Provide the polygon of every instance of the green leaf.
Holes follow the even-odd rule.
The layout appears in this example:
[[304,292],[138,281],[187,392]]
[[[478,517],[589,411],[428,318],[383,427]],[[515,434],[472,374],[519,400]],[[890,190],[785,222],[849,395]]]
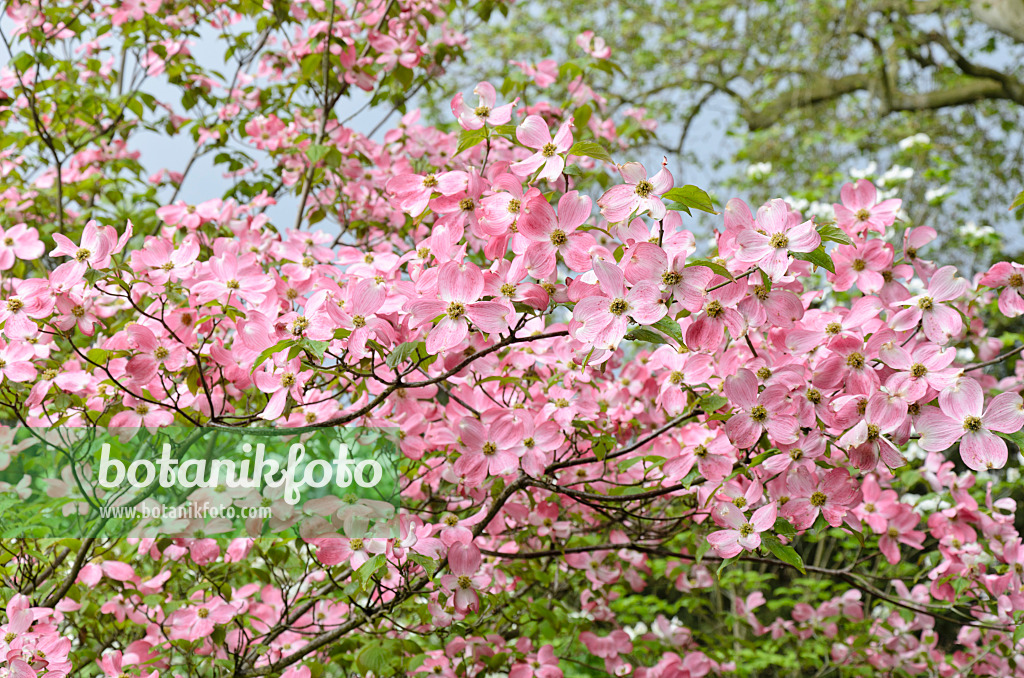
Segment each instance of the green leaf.
[[412,552],[409,556],[411,560],[423,567],[426,572],[428,577],[433,577],[434,574],[438,569],[441,563],[438,561]]
[[735,280],[732,274],[722,265],[707,259],[697,259],[686,264],[686,267],[701,266],[711,269],[715,274]]
[[830,272],[835,274],[835,269],[834,264],[830,256],[825,252],[824,245],[820,245],[817,249],[811,252],[807,253],[791,252],[794,258],[810,262],[815,265],[824,268]]
[[795,567],[802,573],[806,574],[802,559],[792,546],[782,544],[780,540],[773,535],[762,535],[762,544],[774,555],[780,560],[785,563]]
[[1010,206],[1009,210],[1013,210],[1020,207],[1024,207],[1024,191],[1022,191],[1016,198]]
[[304,343],[305,347],[319,360],[323,359],[325,352],[329,345],[330,342],[313,340],[306,340]]
[[361,650],[356,656],[355,661],[357,667],[364,673],[372,673],[377,676],[386,675],[389,673],[388,669],[392,660],[396,657],[389,645],[380,644],[380,641],[374,641],[374,644],[369,645]]
[[324,158],[331,149],[328,146],[320,144],[311,144],[306,150],[306,154],[310,161],[315,164]]
[[613,162],[611,155],[603,146],[596,142],[592,141],[578,141],[569,149],[568,154],[572,155],[589,157],[608,162]]
[[667,316],[661,319],[651,326],[654,327],[672,338],[681,345],[683,344],[683,332],[678,322]]
[[259,355],[253,366],[252,373],[264,362],[274,354],[296,343],[296,340],[292,339],[285,339],[266,349]]
[[456,155],[460,154],[484,141],[487,133],[485,129],[477,130],[463,130],[460,134]]
[[698,539],[697,549],[695,555],[695,564],[699,564],[704,556],[711,548],[711,544],[704,535],[700,535],[696,538]]
[[819,236],[823,242],[828,241],[848,245],[852,245],[853,241],[842,229],[832,224],[826,224],[818,229]]
[[632,341],[642,341],[655,344],[668,344],[666,338],[659,334],[643,327],[640,327],[633,330],[626,335],[625,338]]
[[795,537],[796,533],[796,529],[788,519],[779,517],[776,521],[772,531],[789,539]]
[[714,412],[720,409],[728,403],[728,399],[723,396],[718,394],[709,394],[702,397],[699,402],[702,410],[706,413]]
[[424,358],[426,355],[425,343],[421,341],[419,342],[406,342],[398,345],[387,357],[385,361],[388,367],[395,368],[400,364],[415,357],[420,353]]
[[662,198],[690,208],[698,209],[713,214],[718,214],[713,208],[713,203],[710,197],[704,190],[692,185],[685,185],[685,186],[674,188],[663,194]]

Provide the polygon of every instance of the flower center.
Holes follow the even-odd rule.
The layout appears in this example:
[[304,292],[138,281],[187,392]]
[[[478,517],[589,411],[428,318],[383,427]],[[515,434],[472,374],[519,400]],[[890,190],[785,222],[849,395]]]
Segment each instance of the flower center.
[[553,401],[556,407],[560,408],[564,408],[569,406],[569,401],[564,398],[558,398]]
[[361,538],[351,538],[349,544],[351,550],[355,551],[363,549],[364,543]]
[[353,327],[357,328],[361,328],[366,325],[366,321],[364,316],[360,315],[357,315],[352,318]]
[[706,307],[705,311],[708,318],[715,319],[719,317],[724,313],[724,309],[721,303],[717,300],[712,300]]
[[747,503],[745,497],[741,496],[734,498],[733,503],[736,507],[741,509],[745,507]]
[[557,229],[551,232],[550,239],[550,243],[556,247],[559,247],[566,244],[568,240],[567,235],[561,229]]
[[514,284],[508,283],[504,283],[501,287],[501,294],[506,297],[513,297],[516,293],[516,288]]
[[298,316],[293,322],[292,327],[293,327],[292,331],[293,335],[301,335],[304,329],[308,327],[309,323],[308,319],[303,316]]
[[846,365],[856,370],[862,369],[865,364],[865,359],[863,355],[857,352],[849,354],[849,355],[846,361]]
[[546,143],[541,150],[542,157],[548,158],[555,155],[557,151],[557,147],[552,143]]
[[894,279],[892,271],[886,270],[881,273],[884,283],[892,283]]
[[868,429],[867,438],[870,442],[876,440],[880,437],[880,429],[877,425],[873,424],[868,424],[867,429]]
[[7,308],[9,312],[15,313],[19,312],[24,306],[24,302],[17,298],[12,298],[7,301]]
[[910,247],[909,246],[906,250],[906,254],[907,258],[912,260],[916,258],[916,248]]
[[1016,288],[1024,287],[1024,276],[1018,273],[1010,275],[1008,282],[1009,286]]
[[772,373],[770,369],[765,366],[759,368],[756,374],[761,380],[765,380],[771,377]]
[[770,291],[767,286],[763,285],[757,285],[754,289],[754,294],[760,301],[764,301],[769,297]]
[[662,274],[662,281],[664,285],[668,286],[672,286],[678,284],[682,279],[682,275],[674,271],[668,271]]
[[460,575],[457,580],[457,584],[460,589],[469,589],[472,585],[472,581],[470,577],[466,575]]
[[709,453],[706,447],[702,445],[698,445],[694,450],[694,456],[698,458],[705,458]]
[[978,432],[982,427],[982,421],[980,417],[974,416],[967,416],[963,422],[963,430],[971,432]]
[[521,200],[514,198],[508,201],[507,207],[507,211],[511,214],[516,214],[520,212],[521,206]]
[[820,507],[824,505],[827,501],[827,496],[820,491],[816,491],[810,496],[809,500],[811,505],[816,507]]
[[647,198],[654,192],[654,186],[649,180],[642,180],[636,184],[635,190],[635,194],[642,198]]
[[534,437],[529,437],[524,439],[523,443],[524,447],[530,449],[534,447],[536,443]]
[[226,281],[225,286],[226,288],[232,290],[239,290],[241,286],[238,280],[233,279]]
[[856,218],[860,221],[866,221],[870,219],[871,215],[869,211],[865,209],[860,209],[856,214]]
[[452,320],[459,320],[466,312],[465,306],[461,302],[453,301],[449,305],[446,311],[447,316]]
[[789,454],[792,460],[797,461],[803,458],[804,454],[803,450],[799,448],[794,448],[796,449],[791,450]]
[[740,526],[739,530],[741,537],[746,537],[750,535],[754,532],[754,528],[751,523],[747,522]]
[[475,208],[475,204],[472,198],[467,197],[460,200],[459,206],[462,211],[471,211]]
[[490,107],[486,106],[479,106],[474,109],[474,114],[479,117],[486,117],[490,115],[491,111]]
[[838,322],[832,322],[825,326],[825,332],[830,335],[836,335],[842,331],[842,325]]
[[678,385],[683,383],[684,379],[684,373],[680,371],[672,371],[669,377],[669,382],[674,385]]
[[197,612],[197,617],[205,619],[209,616],[209,611],[207,608],[203,607],[198,609]]
[[296,382],[296,378],[294,374],[290,373],[284,373],[281,378],[281,382],[282,386],[289,387],[293,386]]
[[4,240],[4,245],[9,247],[14,245],[14,241],[11,237],[6,237]]
[[751,419],[756,422],[761,423],[765,421],[768,417],[768,411],[764,406],[760,405],[755,405],[750,412]]
[[144,403],[139,405],[135,408],[135,412],[141,416],[147,415],[150,410],[149,406]]
[[864,508],[865,512],[872,513],[876,511],[876,506],[872,503],[867,503]]
[[778,233],[771,236],[770,242],[770,246],[777,249],[783,248],[787,248],[789,243],[788,238],[785,234]]
[[169,351],[166,347],[158,346],[153,353],[154,357],[159,360],[162,360],[168,357]]
[[46,370],[42,373],[42,381],[51,381],[57,377],[58,371],[55,369],[51,368]]
[[866,262],[862,259],[855,259],[852,263],[853,270],[858,272],[863,271],[866,267]]
[[75,255],[75,259],[80,262],[84,262],[90,258],[92,254],[90,250],[82,248],[77,251]]
[[921,299],[918,303],[919,308],[924,311],[932,309],[934,303],[932,298],[926,296]]
[[613,300],[609,307],[609,312],[616,316],[621,316],[628,310],[629,306],[625,299],[619,299]]
[[433,188],[438,185],[438,181],[434,174],[428,174],[424,179],[422,185],[426,188]]
[[917,378],[923,377],[927,374],[928,370],[922,363],[916,363],[911,366],[910,371],[911,376]]
[[497,447],[495,443],[488,441],[482,447],[482,453],[486,456],[491,456],[495,455],[497,451]]

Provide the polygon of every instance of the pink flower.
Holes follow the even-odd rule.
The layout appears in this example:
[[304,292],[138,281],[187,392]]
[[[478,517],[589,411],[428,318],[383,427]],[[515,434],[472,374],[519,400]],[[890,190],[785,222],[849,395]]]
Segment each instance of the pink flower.
[[816,250],[821,243],[820,237],[815,229],[813,222],[809,220],[797,225],[797,214],[791,213],[785,201],[780,199],[774,199],[759,209],[755,218],[756,228],[742,231],[737,238],[739,249],[736,255],[737,261],[758,265],[774,282],[778,282],[787,272],[790,260],[789,252],[807,253]]
[[465,103],[461,92],[457,93],[451,103],[451,109],[458,122],[464,129],[471,130],[481,129],[485,125],[496,126],[510,122],[512,110],[519,99],[517,98],[511,103],[505,104],[499,107],[495,107],[496,99],[496,92],[494,86],[487,82],[480,82],[473,91],[479,98],[479,103],[477,107],[471,108]]
[[263,368],[253,374],[253,380],[259,390],[271,396],[265,408],[258,416],[262,419],[272,421],[280,417],[284,409],[288,395],[291,395],[294,401],[301,402],[303,385],[312,377],[313,372],[309,370],[301,370],[301,360],[297,357],[289,361],[277,361],[264,363]]
[[599,281],[600,293],[581,299],[574,308],[573,316],[576,326],[569,329],[580,342],[604,349],[614,349],[624,338],[630,316],[640,324],[652,324],[665,316],[667,309],[661,302],[661,295],[657,287],[649,283],[638,284],[627,292],[622,270],[612,263],[595,259],[594,269]]
[[[743,336],[745,326],[744,319],[734,306],[745,297],[747,286],[741,281],[737,283],[730,283],[716,289],[717,285],[713,285],[704,298],[703,313],[695,317],[694,321],[686,328],[685,339],[686,346],[692,350],[715,351],[722,343],[727,328],[735,341]],[[721,279],[716,276],[710,282],[716,282],[716,278]]]
[[998,307],[1001,313],[1010,318],[1017,317],[1024,313],[1024,297],[1021,292],[1024,288],[1024,265],[1013,262],[997,262],[989,270],[980,280],[980,284],[993,288],[1003,288],[998,299]]
[[518,227],[521,234],[531,241],[524,254],[526,267],[530,275],[542,281],[556,270],[556,254],[560,252],[568,267],[575,271],[587,271],[591,269],[590,249],[596,245],[595,238],[588,233],[576,230],[590,217],[592,199],[573,190],[559,198],[557,220],[554,210],[543,196],[538,195],[526,203]]
[[110,255],[118,243],[116,232],[113,227],[98,227],[95,221],[91,220],[86,225],[82,234],[81,246],[76,245],[65,235],[58,233],[52,235],[57,246],[50,252],[50,256],[72,256],[76,261],[86,263],[94,269],[100,269],[107,268],[110,264]]
[[487,586],[490,582],[490,578],[484,574],[477,574],[482,561],[480,550],[475,545],[460,542],[456,542],[449,548],[448,561],[451,574],[445,575],[441,578],[441,585],[445,590],[454,594],[454,608],[461,614],[479,610],[479,598],[477,592]]
[[932,342],[943,345],[960,332],[963,326],[961,316],[957,311],[941,302],[948,302],[956,299],[963,295],[967,288],[967,281],[956,277],[956,269],[952,266],[947,266],[937,270],[930,280],[927,291],[897,303],[897,305],[908,307],[896,314],[890,323],[892,329],[898,331],[910,330],[922,322],[925,335]]
[[3,378],[16,382],[24,382],[34,379],[37,373],[34,363],[35,352],[31,345],[23,342],[16,342],[9,344],[0,341],[0,374]]
[[232,620],[239,611],[235,606],[219,598],[213,599],[185,607],[177,610],[171,614],[168,620],[171,626],[170,638],[175,639],[182,639],[193,641],[208,638],[212,633],[216,626],[226,624]]
[[698,312],[704,306],[705,292],[714,274],[709,268],[703,266],[685,267],[686,251],[678,251],[669,256],[665,249],[651,242],[639,242],[632,250],[632,254],[625,268],[625,277],[631,284],[652,283],[657,285],[663,290],[671,293],[674,300],[680,303],[683,308],[691,312]]
[[856,482],[845,468],[830,469],[820,481],[804,467],[798,467],[786,478],[791,499],[783,506],[782,515],[791,519],[796,529],[801,530],[810,528],[820,513],[833,528],[841,525],[847,514],[855,505],[859,504],[862,496]]
[[900,560],[899,543],[918,550],[923,549],[924,532],[914,529],[921,521],[920,517],[911,507],[904,505],[898,505],[898,513],[889,519],[886,527],[881,533],[879,540],[879,550],[883,553],[890,564],[897,564]]
[[518,458],[514,451],[521,448],[522,439],[514,427],[502,422],[493,423],[486,428],[478,419],[464,416],[459,425],[459,437],[462,442],[463,452],[452,468],[456,474],[466,478],[469,485],[478,486],[489,476],[503,475],[518,468]]
[[595,37],[593,30],[586,30],[576,36],[575,43],[586,53],[590,56],[597,59],[606,59],[610,57],[611,53],[611,49],[602,37]]
[[421,300],[412,302],[408,309],[421,325],[443,314],[439,323],[432,328],[426,339],[427,352],[434,354],[451,349],[465,340],[468,335],[470,320],[479,329],[488,333],[499,333],[509,328],[506,318],[509,309],[502,303],[490,301],[477,301],[484,289],[484,278],[479,268],[472,264],[451,261],[441,265],[437,275],[438,300]]
[[387,181],[385,188],[393,197],[392,204],[399,209],[414,217],[424,213],[434,190],[446,196],[453,195],[465,190],[467,186],[467,176],[465,172],[453,171],[436,175],[431,173],[424,176],[415,174],[404,174],[393,177]]
[[200,281],[191,287],[191,291],[196,294],[196,298],[199,303],[215,301],[225,305],[230,300],[243,300],[255,305],[262,303],[274,286],[274,279],[266,274],[258,263],[254,255],[236,256],[230,253],[226,253],[220,256],[210,259],[203,273],[196,276]]
[[516,128],[516,137],[523,145],[538,150],[526,159],[512,164],[509,169],[518,176],[525,177],[542,167],[537,179],[545,179],[552,182],[557,180],[565,167],[564,159],[560,154],[566,153],[573,144],[573,136],[571,130],[573,123],[571,118],[562,124],[553,139],[547,125],[539,115],[530,115]]
[[772,502],[756,510],[749,522],[742,510],[732,503],[722,503],[714,513],[715,520],[721,525],[731,528],[714,532],[708,535],[707,540],[723,558],[732,558],[744,550],[753,551],[761,545],[761,533],[773,528],[777,515],[777,504]]
[[729,402],[736,410],[726,424],[726,432],[734,444],[740,448],[751,448],[756,444],[762,433],[767,432],[773,441],[780,443],[794,443],[798,437],[798,425],[796,419],[788,410],[785,399],[789,390],[783,385],[768,386],[759,394],[757,378],[752,371],[741,367],[735,375],[726,378],[724,390]]
[[559,661],[555,655],[551,643],[540,648],[535,655],[527,655],[524,662],[514,664],[509,671],[508,678],[562,678],[563,674],[562,670],[558,667]]
[[12,269],[16,260],[33,260],[41,257],[45,249],[43,243],[39,240],[38,231],[34,228],[27,227],[25,223],[19,223],[6,230],[0,228],[0,271]]
[[893,256],[892,246],[879,239],[872,239],[863,243],[852,245],[842,245],[836,248],[832,255],[836,270],[835,274],[829,273],[827,277],[837,291],[845,291],[856,285],[859,290],[865,294],[874,294],[881,290],[885,282],[882,272],[886,270],[892,262]]
[[617,167],[625,183],[617,185],[607,190],[598,201],[603,216],[611,223],[626,221],[631,214],[647,212],[652,219],[659,220],[665,217],[666,209],[660,197],[674,186],[674,180],[667,168],[667,158],[663,163],[662,169],[652,178],[648,180],[647,171],[641,163],[629,162]]
[[954,387],[939,394],[940,408],[928,407],[917,419],[916,428],[920,436],[919,445],[925,450],[931,452],[943,451],[960,439],[960,456],[968,467],[974,470],[983,470],[1003,467],[1008,459],[1007,447],[1004,440],[991,432],[1012,433],[1019,431],[1024,424],[1024,401],[1019,394],[1008,392],[995,396],[983,413],[984,397],[980,384],[972,379],[964,378]]
[[169,411],[157,405],[137,399],[130,395],[125,395],[123,399],[123,405],[129,408],[114,415],[109,423],[109,428],[121,430],[118,437],[130,436],[132,432],[143,427],[152,432],[156,428],[168,426],[173,423],[174,415]]
[[845,184],[841,190],[842,204],[833,204],[838,225],[849,232],[864,232],[869,230],[885,233],[885,228],[893,224],[902,201],[898,199],[889,199],[876,204],[877,192],[873,184],[869,181],[862,179],[852,184]]
[[851,462],[861,470],[866,471],[874,469],[879,458],[890,468],[899,468],[907,463],[898,449],[885,435],[892,432],[903,422],[907,411],[905,401],[901,414],[885,407],[886,393],[876,393],[869,398],[864,418],[838,440],[838,446],[847,450]]

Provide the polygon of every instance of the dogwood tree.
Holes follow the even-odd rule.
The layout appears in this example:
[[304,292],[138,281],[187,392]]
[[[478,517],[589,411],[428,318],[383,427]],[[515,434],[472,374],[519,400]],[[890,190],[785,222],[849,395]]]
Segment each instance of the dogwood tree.
[[[472,59],[471,28],[508,5],[492,2],[214,2],[8,2],[0,27],[9,58],[2,71],[1,392],[7,433],[0,464],[14,469],[36,444],[17,432],[55,427],[126,432],[142,441],[175,425],[280,437],[345,426],[398,429],[401,505],[396,536],[356,537],[317,521],[322,503],[269,518],[274,529],[305,525],[298,538],[275,535],[257,521],[246,536],[224,540],[179,529],[155,538],[19,533],[2,535],[0,669],[5,676],[588,676],[1021,675],[1024,550],[1017,525],[1024,368],[1016,335],[988,333],[992,319],[1020,315],[1024,267],[1006,261],[969,280],[928,250],[935,229],[899,219],[899,199],[881,200],[870,181],[851,182],[835,197],[835,222],[820,223],[783,201],[715,204],[676,167],[639,164],[583,78],[568,102],[544,99],[562,76],[557,64],[522,62],[531,84],[507,98],[491,82],[466,83],[445,126],[426,126],[407,105],[411,91],[431,87],[452,59]],[[2,488],[5,510],[47,489],[53,516],[84,502],[74,476],[53,469]],[[139,141],[154,133],[195,148],[184,168],[143,166]],[[226,174],[201,202],[179,197],[190,173],[205,158]],[[693,210],[717,215],[715,238],[699,244],[685,226]],[[375,130],[351,128],[357,93],[381,118]],[[227,72],[192,56],[199,43],[222,45]],[[583,34],[591,53],[577,68],[605,68],[603,47]],[[244,500],[281,506],[270,491]]]

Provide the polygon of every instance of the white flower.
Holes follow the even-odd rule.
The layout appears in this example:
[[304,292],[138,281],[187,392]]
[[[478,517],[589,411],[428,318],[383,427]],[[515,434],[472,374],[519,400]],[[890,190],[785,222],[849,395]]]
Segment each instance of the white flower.
[[876,175],[878,169],[876,162],[870,161],[864,169],[850,169],[850,176],[855,179],[862,179],[867,177]]
[[930,189],[926,191],[925,196],[926,201],[931,202],[938,200],[952,193],[952,189],[948,187],[941,187],[934,189]]
[[885,185],[889,183],[900,183],[908,180],[913,177],[915,171],[911,168],[903,167],[897,164],[892,166],[877,182],[881,185]]
[[810,204],[808,200],[795,198],[790,195],[783,199],[788,203],[791,208],[797,211],[802,212],[806,210]]
[[764,178],[770,174],[773,168],[773,164],[769,162],[753,163],[747,168],[746,172],[748,177],[754,179],[760,179]]
[[923,133],[919,133],[906,138],[905,138],[898,142],[898,145],[901,150],[907,150],[917,145],[928,145],[931,141],[929,136]]
[[835,220],[835,216],[834,209],[831,203],[827,203],[816,201],[812,201],[806,210],[821,222],[829,222]]

